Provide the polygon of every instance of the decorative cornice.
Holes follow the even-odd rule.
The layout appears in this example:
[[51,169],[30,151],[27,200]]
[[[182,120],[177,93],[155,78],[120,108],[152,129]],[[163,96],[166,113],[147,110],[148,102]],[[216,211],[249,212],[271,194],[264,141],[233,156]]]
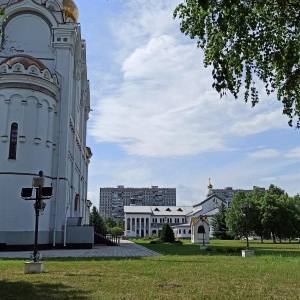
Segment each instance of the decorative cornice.
[[18,88],[34,90],[40,92],[41,92],[54,98],[55,98],[56,95],[52,92],[47,89],[37,85],[28,83],[9,82],[8,82],[4,83],[0,83],[0,89],[11,88]]

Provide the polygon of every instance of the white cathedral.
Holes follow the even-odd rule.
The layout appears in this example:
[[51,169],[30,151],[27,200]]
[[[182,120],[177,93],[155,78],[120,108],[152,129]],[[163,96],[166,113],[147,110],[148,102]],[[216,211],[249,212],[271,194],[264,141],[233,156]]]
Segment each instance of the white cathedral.
[[81,28],[78,22],[78,10],[73,0],[0,0],[0,7],[5,9],[5,18],[1,21],[0,52],[0,250],[30,248],[34,243],[35,222],[34,201],[21,199],[21,188],[31,187],[33,177],[37,177],[40,170],[44,172],[45,185],[53,188],[52,198],[45,201],[46,205],[44,213],[39,219],[39,247],[79,247],[90,248],[93,243],[93,227],[88,226],[90,202],[87,198],[87,185],[88,167],[92,152],[86,145],[86,128],[90,110],[89,82],[87,78],[85,41],[81,39]]

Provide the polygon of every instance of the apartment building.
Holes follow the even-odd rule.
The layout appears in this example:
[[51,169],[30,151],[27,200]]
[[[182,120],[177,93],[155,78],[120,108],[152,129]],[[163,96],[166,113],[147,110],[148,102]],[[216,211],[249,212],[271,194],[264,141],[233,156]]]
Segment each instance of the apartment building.
[[142,188],[124,187],[124,185],[119,185],[115,188],[111,187],[100,188],[99,210],[100,214],[104,217],[111,217],[116,220],[123,220],[124,214],[124,206],[136,205],[137,206],[176,206],[176,188],[161,188],[157,186],[153,186],[150,188]]

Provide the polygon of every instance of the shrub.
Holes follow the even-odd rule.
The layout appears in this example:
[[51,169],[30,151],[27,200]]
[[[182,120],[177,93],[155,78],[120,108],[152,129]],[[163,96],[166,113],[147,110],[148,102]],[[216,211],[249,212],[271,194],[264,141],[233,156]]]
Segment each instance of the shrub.
[[175,239],[174,233],[172,228],[171,228],[169,224],[165,223],[162,228],[161,234],[160,239],[161,237],[162,242],[167,243],[165,242],[174,243]]
[[234,253],[235,251],[235,250],[231,248],[227,248],[227,253]]
[[240,254],[243,249],[244,251],[244,248],[243,247],[239,247],[235,249],[235,252]]
[[110,229],[110,233],[116,236],[122,236],[123,234],[123,229],[119,227],[114,227]]
[[221,248],[216,248],[216,252],[221,253],[223,252],[223,249]]
[[180,240],[175,240],[174,243],[175,245],[179,245],[179,246],[183,245],[183,242]]
[[206,248],[205,251],[212,251],[212,249],[210,248]]
[[158,243],[154,240],[152,240],[151,239],[150,244],[156,244]]

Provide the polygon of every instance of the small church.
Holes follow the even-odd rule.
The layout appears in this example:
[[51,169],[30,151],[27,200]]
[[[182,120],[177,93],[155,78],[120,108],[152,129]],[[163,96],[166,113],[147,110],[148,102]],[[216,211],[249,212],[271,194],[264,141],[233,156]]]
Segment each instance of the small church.
[[212,236],[211,220],[218,211],[220,206],[223,204],[228,208],[228,203],[223,199],[213,193],[213,187],[209,179],[209,184],[207,185],[208,191],[206,198],[200,202],[192,206],[137,206],[133,205],[129,206],[124,206],[125,222],[125,228],[124,235],[129,238],[142,238],[148,236],[159,236],[159,233],[162,229],[164,223],[168,223],[172,227],[175,237],[180,239],[182,238],[191,240],[191,243],[198,244],[207,244]]
[[44,185],[52,188],[52,198],[45,201],[46,206],[39,220],[39,248],[60,247],[91,248],[93,243],[93,227],[85,226],[89,224],[89,209],[91,202],[87,199],[88,169],[92,153],[86,142],[87,123],[90,111],[90,92],[86,64],[86,43],[81,37],[81,27],[78,22],[79,12],[74,0],[0,0],[0,7],[5,9],[5,18],[1,20],[0,53],[0,198],[1,205],[0,214],[0,250],[21,249],[31,249],[34,243],[35,223],[35,212],[32,201],[21,199],[21,188],[31,187],[33,178],[42,170],[44,175]]

